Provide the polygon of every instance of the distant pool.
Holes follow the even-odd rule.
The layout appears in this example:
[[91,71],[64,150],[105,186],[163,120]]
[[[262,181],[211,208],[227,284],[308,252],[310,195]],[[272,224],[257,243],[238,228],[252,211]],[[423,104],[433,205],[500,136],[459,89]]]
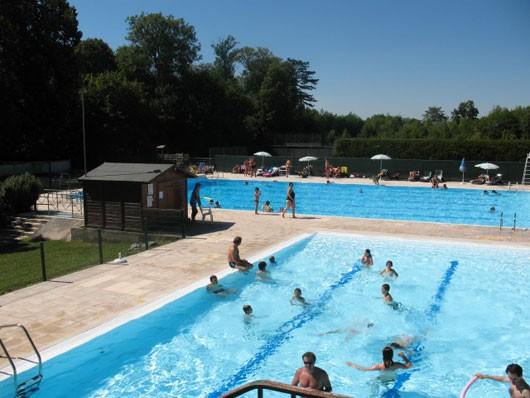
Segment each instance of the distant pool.
[[[515,213],[517,227],[530,227],[530,192],[512,191],[500,191],[496,194],[491,193],[493,187],[484,187],[490,193],[486,194],[482,190],[472,189],[441,189],[435,190],[423,187],[406,187],[342,184],[298,183],[293,179],[295,186],[297,213],[303,214],[326,215],[365,218],[420,221],[475,225],[498,226],[503,212],[504,227],[512,227]],[[262,192],[260,209],[268,199],[275,211],[284,206],[288,182],[260,181],[249,181],[248,186],[242,180],[202,179],[201,197],[210,197],[219,202],[223,208],[241,210],[254,210],[254,188],[259,187]],[[198,179],[189,180],[189,194]],[[493,206],[496,211],[489,211]],[[208,201],[203,199],[203,205]]]

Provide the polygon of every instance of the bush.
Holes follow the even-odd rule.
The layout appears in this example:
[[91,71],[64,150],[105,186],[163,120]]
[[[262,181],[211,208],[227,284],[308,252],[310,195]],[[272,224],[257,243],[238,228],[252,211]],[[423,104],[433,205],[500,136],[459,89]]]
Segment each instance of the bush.
[[42,190],[42,186],[39,180],[34,176],[27,173],[25,174],[8,177],[0,187],[0,202],[3,202],[7,206],[8,210],[14,213],[18,213],[31,210],[31,206],[36,202]]
[[334,148],[334,156],[343,157],[369,157],[381,153],[386,154],[395,159],[455,160],[462,158],[489,161],[524,161],[530,146],[530,140],[465,140],[431,139],[370,139],[348,138],[340,138],[335,141]]

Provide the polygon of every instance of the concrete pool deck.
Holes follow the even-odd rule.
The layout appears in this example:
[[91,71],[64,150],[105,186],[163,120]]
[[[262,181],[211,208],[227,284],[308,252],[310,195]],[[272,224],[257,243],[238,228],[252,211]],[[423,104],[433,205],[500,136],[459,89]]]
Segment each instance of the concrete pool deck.
[[[214,209],[214,223],[199,223],[189,229],[190,237],[128,257],[129,265],[103,264],[57,278],[52,281],[40,283],[0,296],[0,324],[21,323],[27,327],[37,346],[41,351],[82,333],[89,331],[130,311],[167,296],[179,289],[206,284],[210,274],[227,272],[226,251],[233,238],[238,235],[244,238],[240,249],[242,257],[253,257],[264,250],[299,235],[321,231],[349,233],[379,236],[396,236],[412,239],[432,239],[436,240],[530,247],[530,231],[505,229],[499,232],[499,228],[446,224],[302,215],[293,220],[290,216],[283,219],[277,214],[256,215],[248,211]],[[0,335],[13,355],[27,355],[31,349],[22,335],[1,331]],[[297,176],[287,181],[306,182]],[[8,362],[0,362],[0,370],[6,366]],[[505,187],[490,187],[495,190]],[[360,247],[359,254],[365,249]],[[419,183],[413,185],[429,185]]]

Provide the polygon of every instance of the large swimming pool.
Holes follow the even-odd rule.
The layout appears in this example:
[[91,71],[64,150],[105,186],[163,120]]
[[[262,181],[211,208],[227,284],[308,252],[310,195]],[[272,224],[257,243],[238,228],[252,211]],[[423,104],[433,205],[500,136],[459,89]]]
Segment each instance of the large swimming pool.
[[[479,189],[433,189],[422,187],[403,187],[343,184],[297,183],[294,178],[297,212],[304,214],[325,215],[367,218],[435,222],[478,225],[499,226],[501,213],[503,213],[504,226],[512,227],[515,213],[517,227],[530,227],[530,192],[504,191],[491,192],[494,187],[485,187],[486,193]],[[242,210],[254,210],[254,188],[259,187],[262,192],[260,209],[268,199],[275,211],[284,206],[288,182],[260,181],[252,180],[247,183],[240,180],[201,179],[201,196],[210,197],[219,202],[223,208]],[[188,180],[190,194],[197,179]],[[203,205],[208,201],[203,199]],[[493,206],[496,211],[490,211]]]
[[[250,380],[269,379],[290,382],[296,368],[302,366],[301,353],[313,350],[317,356],[317,365],[328,371],[335,391],[357,397],[455,397],[471,375],[478,371],[501,375],[507,363],[516,362],[530,369],[530,350],[527,343],[530,329],[528,276],[530,271],[530,249],[505,246],[479,245],[335,234],[315,234],[276,252],[277,264],[270,266],[270,281],[257,280],[254,269],[249,274],[233,273],[220,280],[223,285],[238,289],[235,294],[225,298],[208,294],[203,287],[147,315],[132,321],[46,362],[44,368],[44,382],[34,397],[217,397],[223,392]],[[410,352],[414,365],[412,369],[383,379],[376,372],[364,373],[345,366],[346,361],[369,365],[380,362],[382,348],[397,336],[412,336],[417,339]],[[380,287],[384,281],[379,273],[387,259],[393,259],[399,279],[389,281],[394,299],[402,304],[402,310],[394,310],[381,302]],[[507,396],[506,386],[482,380],[474,386],[467,398]],[[371,270],[359,266],[358,259],[366,247],[371,249],[376,263]],[[310,305],[306,307],[290,305],[289,300],[295,287],[300,287]],[[12,383],[8,380],[0,383],[0,396],[12,396]],[[246,323],[242,311],[243,304],[251,304],[254,309],[253,319]],[[355,328],[357,333],[325,333],[344,328]]]

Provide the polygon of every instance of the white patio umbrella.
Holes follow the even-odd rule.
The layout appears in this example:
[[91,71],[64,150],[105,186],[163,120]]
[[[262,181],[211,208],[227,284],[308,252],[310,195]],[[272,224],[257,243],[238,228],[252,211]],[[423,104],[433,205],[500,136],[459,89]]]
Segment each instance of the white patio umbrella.
[[306,156],[299,159],[300,162],[308,162],[308,163],[312,161],[318,160],[318,158],[313,156]]
[[391,157],[387,156],[389,155],[382,154],[378,154],[371,157],[371,160],[380,160],[380,169],[382,169],[382,161],[385,160],[391,160]]
[[477,167],[487,171],[488,176],[489,174],[489,170],[495,170],[501,168],[497,165],[492,163],[481,163],[476,165],[473,167]]
[[254,156],[257,156],[262,158],[262,163],[261,167],[263,170],[264,164],[264,158],[267,157],[271,157],[273,156],[269,153],[264,151],[260,151],[255,153],[254,152]]

